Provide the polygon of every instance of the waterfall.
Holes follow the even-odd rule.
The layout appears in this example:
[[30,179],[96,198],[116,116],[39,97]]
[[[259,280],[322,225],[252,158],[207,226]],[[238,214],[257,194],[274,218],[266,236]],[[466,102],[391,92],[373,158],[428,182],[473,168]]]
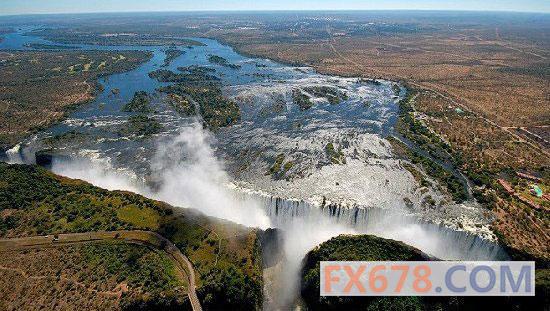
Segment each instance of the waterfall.
[[454,230],[445,226],[427,222],[413,216],[406,215],[400,210],[395,210],[376,208],[367,208],[358,206],[344,207],[337,204],[323,204],[317,205],[301,200],[288,200],[261,194],[246,192],[240,192],[244,199],[254,199],[260,201],[272,225],[283,230],[297,220],[312,225],[314,229],[319,231],[330,230],[332,226],[338,226],[343,233],[371,234],[390,239],[398,240],[415,247],[430,255],[446,260],[508,260],[508,256],[502,247],[497,243],[467,232]]
[[282,235],[282,259],[279,264],[264,271],[264,310],[274,310],[294,308],[299,298],[300,274],[303,258],[311,249],[333,237],[343,234],[371,234],[385,238],[401,241],[437,258],[445,260],[508,260],[508,256],[499,244],[464,231],[456,231],[441,225],[425,222],[416,217],[404,215],[402,210],[396,210],[355,206],[351,207],[328,203],[315,204],[301,200],[290,200],[271,196],[267,194],[241,189],[233,193],[243,202],[253,202],[263,208],[273,227],[281,229]]
[[22,144],[18,144],[16,145],[10,149],[5,151],[1,156],[0,154],[0,160],[4,161],[11,164],[18,164],[25,163],[23,156],[21,145]]

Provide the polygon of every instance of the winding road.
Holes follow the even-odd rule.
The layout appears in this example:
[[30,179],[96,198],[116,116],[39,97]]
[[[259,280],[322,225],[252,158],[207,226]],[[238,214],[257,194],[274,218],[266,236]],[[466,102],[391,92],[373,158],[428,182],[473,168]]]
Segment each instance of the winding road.
[[193,311],[203,311],[196,293],[195,271],[191,263],[185,255],[170,241],[157,233],[149,231],[144,231],[134,230],[132,231],[91,232],[65,234],[42,236],[37,236],[21,238],[0,239],[0,251],[8,251],[21,249],[55,247],[73,244],[85,243],[109,240],[122,240],[126,242],[153,247],[164,251],[176,262],[176,266],[180,272],[188,277],[188,295],[191,305]]

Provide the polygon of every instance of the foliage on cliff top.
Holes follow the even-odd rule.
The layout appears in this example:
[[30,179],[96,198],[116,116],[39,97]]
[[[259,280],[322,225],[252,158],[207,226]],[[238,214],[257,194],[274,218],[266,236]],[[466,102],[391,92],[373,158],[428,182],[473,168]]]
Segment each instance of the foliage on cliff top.
[[[212,309],[222,307],[248,309],[259,308],[262,300],[262,286],[261,263],[256,231],[233,223],[207,217],[192,209],[181,209],[175,214],[172,207],[164,203],[148,199],[133,193],[121,191],[110,191],[96,187],[88,183],[58,176],[38,166],[20,165],[11,165],[0,162],[0,237],[17,237],[75,232],[123,230],[143,229],[156,231],[172,241],[192,262],[196,270],[199,295],[209,303],[205,304]],[[232,300],[225,300],[226,293],[232,293]]]
[[424,261],[432,259],[417,249],[400,242],[369,235],[352,236],[348,235],[341,235],[323,243],[308,253],[303,262],[301,292],[302,298],[309,309],[314,310],[449,310],[541,310],[548,305],[549,290],[547,270],[538,270],[536,276],[536,297],[398,297],[320,297],[320,261]]

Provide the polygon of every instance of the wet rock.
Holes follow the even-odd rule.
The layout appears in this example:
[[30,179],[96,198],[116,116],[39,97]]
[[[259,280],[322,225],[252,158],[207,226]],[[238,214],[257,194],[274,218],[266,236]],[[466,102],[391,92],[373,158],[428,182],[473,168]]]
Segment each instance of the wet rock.
[[283,237],[282,230],[278,229],[269,228],[259,234],[260,242],[262,250],[262,260],[264,268],[268,268],[274,266],[283,259],[284,252],[283,247],[284,238]]

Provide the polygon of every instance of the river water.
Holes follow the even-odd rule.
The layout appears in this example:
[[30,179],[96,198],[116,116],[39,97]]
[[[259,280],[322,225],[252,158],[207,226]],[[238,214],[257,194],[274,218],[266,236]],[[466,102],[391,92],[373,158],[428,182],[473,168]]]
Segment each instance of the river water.
[[[397,102],[405,90],[396,91],[394,83],[387,81],[370,81],[317,74],[313,69],[282,65],[269,60],[242,56],[229,47],[211,39],[192,38],[204,45],[178,48],[185,52],[164,68],[177,72],[179,67],[196,65],[215,69],[215,75],[221,78],[224,93],[240,106],[242,117],[238,124],[212,132],[202,129],[195,117],[181,117],[155,89],[166,85],[148,77],[149,72],[162,68],[168,46],[106,46],[72,45],[81,50],[144,50],[152,52],[153,58],[131,71],[100,79],[103,90],[92,103],[81,106],[64,121],[29,138],[8,152],[9,161],[33,163],[35,151],[50,149],[58,156],[52,167],[53,171],[110,189],[131,190],[176,206],[191,207],[210,215],[257,227],[279,227],[285,231],[285,249],[292,285],[279,292],[269,291],[271,303],[281,306],[291,301],[296,293],[299,263],[308,250],[333,236],[343,233],[368,233],[403,241],[439,258],[448,259],[488,260],[507,258],[500,246],[490,240],[494,238],[488,229],[489,221],[475,202],[453,204],[438,188],[422,188],[394,156],[385,136],[392,134],[398,111]],[[119,134],[132,113],[123,112],[122,108],[138,90],[153,94],[154,118],[162,124],[162,132],[151,137],[136,138]],[[31,50],[29,43],[53,44],[46,40],[24,34],[36,27],[26,27],[4,37],[0,50]],[[309,91],[316,87],[329,87],[345,94],[347,98],[338,104],[333,104]],[[294,103],[292,93],[301,89],[315,105],[304,111]],[[343,155],[346,163],[336,163],[326,154],[329,143]],[[239,69],[210,63],[209,55],[221,56]],[[275,174],[269,172],[279,156],[284,169]],[[436,205],[426,204],[427,198],[434,200]],[[69,132],[77,135],[62,135]]]

